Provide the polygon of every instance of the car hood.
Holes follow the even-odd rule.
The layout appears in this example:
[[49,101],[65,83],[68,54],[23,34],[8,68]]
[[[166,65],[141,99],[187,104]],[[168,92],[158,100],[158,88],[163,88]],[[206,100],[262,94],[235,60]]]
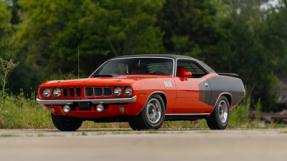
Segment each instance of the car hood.
[[95,85],[104,86],[125,85],[131,85],[135,82],[144,79],[151,79],[164,77],[164,78],[169,77],[171,76],[162,76],[154,75],[146,76],[138,75],[140,76],[133,75],[132,76],[128,76],[110,77],[98,77],[94,78],[94,77],[82,79],[63,80],[58,80],[48,81],[40,85],[41,87],[48,86],[60,86],[58,87],[65,86],[86,86],[84,85],[91,86]]

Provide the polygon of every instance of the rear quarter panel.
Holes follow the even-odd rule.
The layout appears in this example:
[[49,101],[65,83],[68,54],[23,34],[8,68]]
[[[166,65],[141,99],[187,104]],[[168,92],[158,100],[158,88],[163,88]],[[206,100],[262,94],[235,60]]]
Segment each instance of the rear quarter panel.
[[230,109],[232,109],[238,105],[243,98],[245,94],[245,91],[244,86],[242,80],[237,78],[225,76],[216,76],[212,77],[207,80],[209,83],[212,89],[211,96],[209,104],[214,107],[219,97],[223,94],[227,94],[231,95],[231,100]]

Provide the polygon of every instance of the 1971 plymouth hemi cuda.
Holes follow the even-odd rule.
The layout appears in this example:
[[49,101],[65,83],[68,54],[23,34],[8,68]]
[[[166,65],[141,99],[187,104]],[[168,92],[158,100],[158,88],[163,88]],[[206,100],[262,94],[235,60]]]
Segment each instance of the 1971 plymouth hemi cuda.
[[81,125],[83,121],[88,120],[96,122],[129,122],[130,127],[135,130],[150,129],[159,129],[165,121],[189,120],[206,119],[208,126],[212,129],[225,129],[229,121],[229,111],[237,106],[244,96],[245,92],[243,84],[241,80],[237,78],[218,74],[203,62],[190,57],[179,55],[151,54],[153,55],[138,55],[122,56],[111,59],[105,62],[92,73],[89,78],[69,80],[61,80],[47,81],[39,86],[37,102],[45,106],[51,113],[52,120],[56,128],[63,131],[73,131],[78,129]]

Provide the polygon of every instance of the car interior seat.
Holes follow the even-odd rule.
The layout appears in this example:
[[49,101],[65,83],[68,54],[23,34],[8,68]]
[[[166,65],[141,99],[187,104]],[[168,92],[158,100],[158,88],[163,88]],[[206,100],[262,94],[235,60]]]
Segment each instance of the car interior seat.
[[176,76],[179,77],[184,77],[184,73],[186,72],[185,68],[181,66],[179,66],[178,65],[177,70]]

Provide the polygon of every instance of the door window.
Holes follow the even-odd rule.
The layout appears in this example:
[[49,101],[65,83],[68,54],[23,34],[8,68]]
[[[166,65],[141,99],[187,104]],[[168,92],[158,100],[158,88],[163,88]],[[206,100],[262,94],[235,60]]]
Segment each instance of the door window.
[[193,75],[189,78],[198,78],[202,77],[207,74],[203,68],[199,65],[196,63],[192,61],[183,60],[179,60],[177,63],[177,67],[184,67],[187,72],[191,72],[192,74]]

